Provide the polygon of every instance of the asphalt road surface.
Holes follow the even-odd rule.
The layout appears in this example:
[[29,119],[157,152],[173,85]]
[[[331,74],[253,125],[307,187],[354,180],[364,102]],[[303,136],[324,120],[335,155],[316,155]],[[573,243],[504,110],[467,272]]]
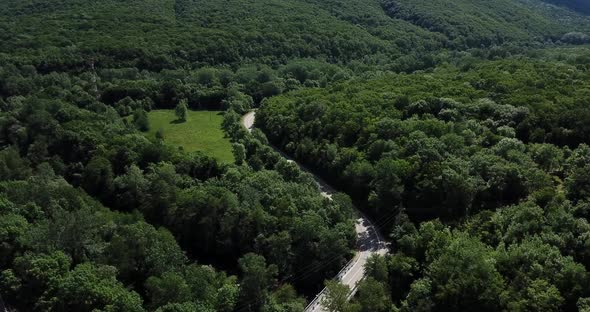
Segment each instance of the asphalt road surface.
[[[340,272],[336,277],[341,283],[350,287],[351,291],[350,297],[352,297],[356,291],[358,282],[364,278],[364,267],[369,257],[375,254],[385,255],[388,251],[387,245],[371,221],[367,218],[357,209],[359,216],[356,222],[356,229],[358,246],[355,256]],[[322,195],[330,199],[335,190],[323,180],[311,172],[306,168],[292,159],[287,155],[277,148],[273,146],[274,149],[289,161],[296,163],[302,170],[311,174],[317,183]],[[321,305],[322,299],[325,293],[325,289],[318,293],[305,310],[305,312],[321,312],[326,311]],[[242,117],[242,125],[250,132],[254,125],[256,112],[253,111],[246,114]]]

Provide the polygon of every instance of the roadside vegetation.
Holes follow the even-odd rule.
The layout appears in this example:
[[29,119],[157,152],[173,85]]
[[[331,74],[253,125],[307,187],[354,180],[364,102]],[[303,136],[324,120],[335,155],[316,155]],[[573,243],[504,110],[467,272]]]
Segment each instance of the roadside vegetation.
[[[586,48],[548,52],[535,58],[513,57],[492,61],[468,61],[438,67],[435,71],[388,75],[366,81],[354,80],[327,88],[294,92],[265,101],[257,113],[257,125],[269,136],[269,140],[346,192],[375,219],[392,241],[393,254],[384,258],[376,258],[368,268],[370,277],[360,286],[358,302],[364,311],[387,311],[392,307],[406,311],[420,310],[425,304],[429,311],[464,311],[477,307],[486,311],[573,310],[585,305],[590,280],[586,238],[590,233],[586,211],[589,203],[590,118],[588,97],[590,88],[589,55]],[[353,302],[340,309],[354,309]]]
[[[0,294],[7,305],[20,311],[299,312],[351,258],[356,245],[353,202],[370,214],[392,242],[392,255],[373,260],[353,302],[333,300],[334,310],[372,312],[409,311],[584,311],[590,308],[588,204],[590,200],[589,29],[588,5],[576,0],[443,0],[433,3],[410,0],[128,0],[0,0]],[[301,161],[341,190],[331,202],[320,195],[313,180],[270,148],[269,141]],[[251,134],[240,127],[240,116],[258,107],[257,128]],[[346,289],[330,281],[334,293],[346,298]]]

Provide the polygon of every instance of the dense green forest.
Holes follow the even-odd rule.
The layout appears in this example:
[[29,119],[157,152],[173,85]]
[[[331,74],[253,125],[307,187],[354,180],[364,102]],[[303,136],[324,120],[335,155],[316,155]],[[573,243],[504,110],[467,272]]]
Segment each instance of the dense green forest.
[[[568,58],[564,61],[532,60],[521,56],[495,61],[474,62],[470,57],[455,65],[449,64],[427,73],[385,75],[367,82],[356,79],[329,88],[304,90],[273,98],[264,102],[258,114],[259,124],[272,141],[333,179],[337,184],[339,180],[362,200],[378,187],[374,180],[379,174],[374,168],[382,158],[410,158],[418,155],[420,159],[408,159],[405,175],[414,175],[420,163],[431,165],[435,161],[449,161],[450,156],[464,157],[466,149],[475,155],[482,149],[489,155],[494,146],[502,142],[519,141],[530,144],[550,143],[557,146],[574,148],[583,143],[588,143],[590,118],[587,107],[589,94],[588,55],[585,50],[556,50],[550,59]],[[439,201],[437,197],[426,195],[423,190],[409,196],[413,201],[420,197],[426,197],[431,203],[417,202],[409,206],[423,207]],[[488,207],[487,198],[501,201],[502,196],[483,196],[476,206]],[[389,197],[385,203],[392,203]]]
[[[569,30],[574,29],[588,29],[587,20],[579,15],[557,7],[543,7],[532,1],[497,0],[493,1],[477,0],[448,0],[435,2],[414,0],[383,0],[383,7],[390,16],[408,21],[416,25],[434,32],[443,34],[451,46],[458,47],[470,47],[489,46],[506,42],[517,42],[552,40],[556,40]],[[551,14],[559,14],[559,20],[555,19]]]
[[[81,109],[61,98],[37,94],[9,101],[10,112],[4,114],[1,121],[2,142],[12,145],[1,152],[2,243],[2,272],[1,287],[6,302],[22,310],[90,311],[96,308],[109,307],[115,311],[142,310],[142,300],[146,309],[168,311],[166,305],[178,303],[199,306],[200,311],[230,311],[237,309],[257,310],[263,303],[299,307],[303,304],[294,294],[293,285],[301,291],[312,290],[338,271],[347,258],[355,240],[349,200],[343,195],[340,200],[328,201],[318,194],[314,184],[296,168],[277,161],[279,157],[265,149],[257,138],[247,138],[247,149],[269,159],[254,170],[244,166],[222,165],[200,153],[188,154],[168,147],[160,141],[151,142],[136,132],[134,124],[125,122],[113,109],[95,100],[93,106],[98,112]],[[195,259],[243,276],[239,281],[209,267],[195,264]],[[267,302],[267,292],[282,284],[275,301]]]
[[[334,303],[332,311],[590,311],[590,226],[590,108],[590,7],[578,0],[448,0],[432,2],[408,0],[99,0],[6,0],[0,4],[0,302],[17,311],[229,311],[300,312],[315,295],[353,256],[356,244],[354,204],[370,215],[391,242],[391,255],[372,259],[355,298]],[[170,108],[182,123],[197,109],[225,110],[221,127],[232,146],[234,163],[226,163],[198,151],[189,152],[169,144],[150,111]],[[330,200],[321,196],[311,175],[281,157],[269,144],[273,143],[342,190]],[[257,128],[251,134],[240,126],[240,115],[257,107]],[[343,288],[329,281],[333,296]]]
[[379,289],[381,309],[371,304],[362,311],[386,311],[391,303],[406,311],[466,311],[475,307],[488,311],[540,311],[575,310],[580,297],[589,296],[588,227],[590,132],[590,83],[590,53],[584,48],[538,51],[533,58],[521,56],[492,61],[478,61],[468,58],[438,67],[432,71],[409,74],[390,74],[370,80],[356,79],[327,88],[298,91],[264,101],[257,114],[258,125],[269,135],[269,139],[347,192],[372,215],[393,240],[394,254],[384,259],[375,259],[372,273],[359,292],[368,303],[376,299],[374,292]]
[[590,14],[590,3],[587,2],[582,0],[544,0],[548,3],[549,3],[560,6],[570,8],[576,11],[581,12],[587,15]]

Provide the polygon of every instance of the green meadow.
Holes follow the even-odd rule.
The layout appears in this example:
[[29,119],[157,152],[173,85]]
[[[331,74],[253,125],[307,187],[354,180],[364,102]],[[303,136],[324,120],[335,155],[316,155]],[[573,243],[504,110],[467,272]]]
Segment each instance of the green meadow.
[[148,113],[150,125],[150,130],[146,133],[150,138],[154,138],[158,129],[163,129],[164,141],[169,145],[181,147],[187,152],[200,151],[223,162],[230,163],[234,161],[230,142],[224,135],[221,125],[223,116],[220,111],[188,111],[188,117],[186,122],[178,122],[173,110],[154,110]]

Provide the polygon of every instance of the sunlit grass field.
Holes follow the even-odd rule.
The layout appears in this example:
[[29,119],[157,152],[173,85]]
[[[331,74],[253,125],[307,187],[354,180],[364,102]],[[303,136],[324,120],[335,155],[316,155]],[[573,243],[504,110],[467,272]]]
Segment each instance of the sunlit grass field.
[[150,125],[150,130],[145,134],[153,139],[159,129],[163,129],[164,141],[169,145],[181,147],[187,152],[200,151],[223,162],[230,163],[234,161],[230,142],[224,135],[221,125],[223,116],[220,111],[188,111],[188,117],[186,122],[178,122],[173,110],[154,110],[148,113]]

